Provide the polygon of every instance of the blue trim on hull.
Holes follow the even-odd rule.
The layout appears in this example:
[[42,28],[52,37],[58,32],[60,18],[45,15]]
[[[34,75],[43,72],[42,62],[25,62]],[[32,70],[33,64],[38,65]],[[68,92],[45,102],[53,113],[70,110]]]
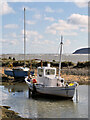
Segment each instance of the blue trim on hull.
[[13,70],[4,70],[4,73],[9,76],[13,77]]
[[[28,76],[28,71],[15,70],[4,70],[4,73],[9,76],[17,78],[19,77],[19,78]],[[31,71],[31,75],[34,75],[34,73],[35,72]]]

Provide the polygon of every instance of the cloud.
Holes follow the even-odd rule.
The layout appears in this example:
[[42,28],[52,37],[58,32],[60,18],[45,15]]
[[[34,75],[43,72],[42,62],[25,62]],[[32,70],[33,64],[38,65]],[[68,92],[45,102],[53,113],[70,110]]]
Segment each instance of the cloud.
[[48,40],[44,40],[43,43],[46,44],[53,44],[54,45],[55,44],[54,41]]
[[67,21],[63,20],[59,19],[61,20],[58,20],[58,24],[59,26],[56,25],[58,30],[59,29],[62,30],[60,29],[64,30],[69,29],[73,30],[77,30],[78,28],[79,27],[75,25],[74,24],[72,28],[72,24],[68,24]]
[[52,9],[52,8],[48,6],[45,8],[45,12],[52,13],[57,12],[55,13],[59,13],[63,12],[63,9],[59,8],[60,9]]
[[12,45],[17,45],[18,41],[15,39],[8,42]]
[[69,16],[67,20],[63,20],[61,19],[57,21],[59,22],[54,23],[49,26],[47,26],[46,31],[46,33],[50,33],[54,35],[58,34],[62,34],[68,36],[69,35],[76,36],[78,34],[77,30],[79,30],[81,32],[87,32],[88,24],[88,16],[87,15],[73,14],[70,16]]
[[[27,40],[26,38],[28,44],[29,42],[33,45],[31,46],[40,46],[38,45],[45,47],[45,45],[50,45],[50,46],[55,44],[54,41],[48,40],[44,40],[43,37],[44,39],[43,35],[42,35],[36,31],[30,30],[32,31],[26,31],[26,36]],[[22,30],[22,35],[24,32],[24,30]]]
[[2,44],[15,45],[19,44],[18,43],[18,40],[16,39],[10,40],[12,39],[6,38],[8,39],[5,38],[3,39],[2,40]]
[[88,7],[88,2],[75,2],[75,3],[79,8]]
[[18,27],[18,25],[16,24],[8,24],[4,26],[4,28],[13,29],[17,29]]
[[[88,7],[88,2],[89,2],[89,0],[63,0],[63,2],[72,2],[75,3],[77,7],[81,8]],[[59,2],[62,2],[62,0],[59,0]],[[58,1],[58,0],[57,0]]]
[[53,13],[54,11],[51,7],[47,6],[45,9],[45,12]]
[[6,43],[8,41],[5,39],[0,39],[0,40],[2,43]]
[[17,38],[17,34],[14,32],[9,33],[4,35],[5,38],[16,39]]
[[23,11],[25,7],[25,10],[33,12],[37,12],[37,9],[36,8],[32,8],[27,6],[23,6],[22,9]]
[[59,13],[63,12],[63,9],[57,9],[56,12]]
[[55,44],[54,41],[46,40],[36,40],[32,41],[33,44],[40,45],[52,45],[50,44],[54,45]]
[[56,29],[53,28],[52,30],[50,26],[49,25],[46,29],[46,33],[50,33],[54,35],[56,35],[57,32]]
[[[36,31],[34,31],[30,30],[32,31],[26,30],[26,36],[27,40],[31,39],[34,40],[38,40],[43,38],[43,36]],[[22,30],[22,34],[24,34],[24,30]]]
[[39,14],[35,14],[33,17],[36,19],[41,19],[42,16]]
[[52,17],[46,17],[45,15],[44,20],[51,21],[52,22],[56,20]]
[[64,44],[65,46],[69,46],[71,43],[71,41],[70,40],[66,40]]
[[86,29],[82,28],[79,30],[82,32],[89,32],[89,29],[87,27]]
[[[60,0],[42,0],[44,1],[40,0],[36,1],[38,0],[13,0],[13,2],[72,2],[76,4],[79,8],[86,7],[87,7],[89,0],[62,0],[64,1]],[[45,11],[52,11],[52,9],[50,10],[47,6],[47,10]],[[12,2],[12,0],[7,0],[8,2]]]
[[2,5],[2,10],[0,10],[0,15],[10,14],[11,13],[15,13],[15,10],[14,12],[13,8],[10,7],[7,2],[3,2]]
[[79,25],[81,27],[87,27],[88,23],[88,16],[86,15],[74,14],[73,14],[68,18],[68,22],[72,24]]
[[29,20],[25,22],[28,23],[26,24],[32,25],[36,24],[35,21],[31,21]]
[[79,28],[81,32],[88,32],[88,16],[87,15],[73,14],[68,18],[68,22],[74,25],[77,25]]
[[10,32],[12,33],[4,34],[2,39],[2,43],[10,45],[17,45],[19,41],[18,42],[18,38],[21,39],[19,37],[21,36],[19,36],[14,32]]
[[[80,8],[88,7],[88,2],[89,2],[89,0],[64,0],[63,2],[72,2],[77,5],[76,6]],[[62,2],[62,1],[61,2]]]
[[78,30],[78,26],[66,23],[68,22],[63,20],[60,19],[60,21],[59,19],[57,23],[54,23],[46,28],[46,33],[50,33],[54,34],[54,35],[58,33],[59,34],[68,35],[72,35],[70,34],[74,35],[77,35],[77,33],[72,31],[74,30]]
[[60,34],[66,36],[72,36],[70,35],[74,36],[77,36],[78,34],[78,33],[71,30],[66,30],[68,31],[63,31],[57,32]]
[[17,36],[17,34],[13,32],[12,34],[11,32],[11,36],[14,38],[18,37]]

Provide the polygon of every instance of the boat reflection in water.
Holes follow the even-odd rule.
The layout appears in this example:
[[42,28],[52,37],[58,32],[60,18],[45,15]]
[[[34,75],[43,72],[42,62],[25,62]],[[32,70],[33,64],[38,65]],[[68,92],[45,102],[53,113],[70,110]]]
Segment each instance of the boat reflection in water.
[[5,89],[9,89],[8,90],[9,93],[18,92],[23,92],[27,90],[28,88],[26,84],[24,83],[18,83],[20,84],[16,83],[18,84],[6,85],[5,84]]
[[[2,90],[2,105],[7,105],[11,107],[11,109],[19,113],[19,115],[25,118],[87,118],[88,116],[88,89],[87,85],[81,85],[78,87],[80,100],[79,101],[77,104],[73,99],[73,101],[71,100],[61,99],[57,99],[49,97],[44,98],[42,97],[36,97],[32,98],[32,96],[29,100],[28,95],[28,86],[25,84],[18,83],[20,84],[13,85],[1,86],[0,89],[0,94]],[[9,88],[10,92],[9,94],[8,90]]]

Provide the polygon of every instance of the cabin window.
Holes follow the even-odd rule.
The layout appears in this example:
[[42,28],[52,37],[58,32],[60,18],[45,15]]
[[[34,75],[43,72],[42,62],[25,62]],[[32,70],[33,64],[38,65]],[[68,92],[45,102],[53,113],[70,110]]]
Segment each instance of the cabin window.
[[42,77],[43,73],[43,69],[38,69],[38,73],[39,77]]
[[46,69],[45,72],[46,75],[55,75],[55,70],[53,69]]

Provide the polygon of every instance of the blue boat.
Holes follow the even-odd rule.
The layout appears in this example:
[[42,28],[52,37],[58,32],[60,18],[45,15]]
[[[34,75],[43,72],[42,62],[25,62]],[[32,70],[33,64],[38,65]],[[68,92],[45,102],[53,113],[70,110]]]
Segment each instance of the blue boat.
[[11,69],[9,70],[4,70],[4,74],[8,75],[9,76],[13,77],[13,70]]
[[[8,76],[10,76],[16,78],[20,78],[28,76],[29,68],[25,67],[20,67],[16,68],[7,70],[4,70],[4,73]],[[31,71],[30,74],[33,75],[34,75],[34,71]]]
[[28,74],[29,68],[24,67],[21,67],[13,69],[13,75],[15,78],[18,77],[24,77],[28,76]]

